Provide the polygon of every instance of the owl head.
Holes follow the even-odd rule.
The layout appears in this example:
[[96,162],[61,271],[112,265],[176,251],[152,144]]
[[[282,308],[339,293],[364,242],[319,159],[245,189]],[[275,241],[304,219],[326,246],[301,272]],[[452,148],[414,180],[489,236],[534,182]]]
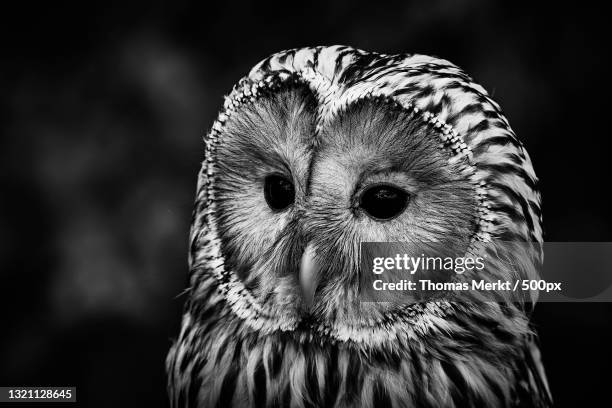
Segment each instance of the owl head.
[[494,240],[541,242],[540,196],[529,157],[509,126],[498,105],[468,76],[448,61],[421,55],[388,55],[366,52],[348,47],[337,46],[296,49],[277,53],[259,63],[235,86],[206,139],[206,157],[199,176],[197,200],[191,234],[192,287],[214,285],[232,310],[256,330],[314,330],[338,337],[356,337],[360,327],[378,328],[390,315],[426,318],[440,313],[440,304],[407,304],[400,307],[359,301],[360,270],[359,253],[361,242],[435,242],[464,253],[473,243]]

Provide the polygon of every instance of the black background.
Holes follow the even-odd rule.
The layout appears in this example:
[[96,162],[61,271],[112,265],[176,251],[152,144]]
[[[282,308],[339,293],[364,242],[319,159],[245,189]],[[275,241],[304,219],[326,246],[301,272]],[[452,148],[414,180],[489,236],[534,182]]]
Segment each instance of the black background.
[[[231,86],[259,60],[276,51],[300,46],[342,44],[385,53],[416,52],[444,57],[461,66],[494,95],[531,154],[543,193],[546,240],[551,241],[611,241],[610,184],[609,74],[607,33],[610,27],[606,12],[584,1],[567,6],[557,2],[425,1],[417,2],[343,1],[332,2],[219,2],[195,7],[187,3],[117,2],[40,5],[25,2],[18,10],[1,7],[0,121],[2,132],[0,155],[2,189],[0,195],[0,385],[76,385],[81,406],[166,406],[164,360],[171,338],[177,336],[183,299],[178,296],[186,283],[187,236],[199,162],[203,157],[202,135],[206,133]],[[612,312],[609,304],[540,304],[534,312],[551,386],[558,406],[594,406],[609,400]]]

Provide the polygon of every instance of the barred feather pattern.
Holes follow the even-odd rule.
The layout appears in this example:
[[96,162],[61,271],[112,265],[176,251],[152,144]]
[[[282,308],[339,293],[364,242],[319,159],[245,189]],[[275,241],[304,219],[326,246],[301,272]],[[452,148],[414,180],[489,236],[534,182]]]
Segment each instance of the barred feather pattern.
[[[482,87],[449,61],[421,55],[384,55],[342,46],[295,49],[278,53],[260,62],[241,80],[226,99],[224,107],[206,138],[205,160],[200,173],[191,234],[190,283],[181,332],[166,358],[170,398],[173,407],[310,407],[389,406],[394,407],[529,406],[544,407],[552,404],[535,337],[523,308],[510,304],[462,304],[435,302],[407,306],[370,325],[351,326],[339,321],[324,322],[307,319],[278,318],[257,301],[223,260],[215,218],[215,148],[222,140],[224,122],[241,107],[293,80],[309,87],[319,100],[317,129],[323,127],[348,105],[364,98],[383,98],[417,114],[440,141],[440,147],[451,153],[449,161],[464,161],[466,176],[472,181],[478,204],[478,228],[471,241],[487,242],[492,240],[542,242],[540,196],[529,156],[499,108]],[[536,262],[542,254],[534,253]]]

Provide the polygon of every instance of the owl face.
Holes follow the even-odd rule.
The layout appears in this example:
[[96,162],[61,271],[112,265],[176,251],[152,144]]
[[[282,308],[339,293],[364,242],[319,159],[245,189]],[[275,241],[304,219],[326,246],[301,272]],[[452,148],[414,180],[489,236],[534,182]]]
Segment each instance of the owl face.
[[360,242],[402,242],[420,249],[422,243],[435,242],[457,254],[472,245],[493,240],[542,242],[540,196],[530,158],[495,102],[459,68],[445,60],[417,54],[386,55],[340,46],[295,49],[279,52],[260,62],[233,89],[206,140],[206,156],[200,173],[191,237],[190,258],[192,301],[223,305],[251,328],[261,333],[283,331],[344,341],[383,342],[399,333],[410,334],[440,324],[439,316],[454,312],[442,303],[409,304],[393,310],[386,304],[360,302]]
[[458,250],[466,249],[478,228],[477,203],[474,184],[465,173],[466,160],[451,160],[453,154],[440,143],[440,136],[416,113],[401,106],[390,98],[365,96],[353,100],[324,121],[321,117],[325,107],[308,86],[302,83],[289,82],[238,108],[225,122],[215,157],[215,194],[217,227],[226,269],[231,269],[257,302],[275,315],[297,319],[306,315],[322,320],[376,318],[386,306],[360,303],[358,294],[360,278],[359,251],[361,242],[403,242],[407,243],[438,242]]

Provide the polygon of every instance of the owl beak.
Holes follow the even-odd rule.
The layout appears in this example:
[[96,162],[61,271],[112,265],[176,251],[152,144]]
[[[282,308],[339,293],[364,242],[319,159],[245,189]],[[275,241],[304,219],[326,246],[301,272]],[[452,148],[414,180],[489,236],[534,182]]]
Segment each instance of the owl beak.
[[301,259],[299,275],[299,282],[302,293],[303,300],[307,309],[312,306],[319,279],[319,268],[315,260],[315,254],[313,246],[309,244],[304,251]]

